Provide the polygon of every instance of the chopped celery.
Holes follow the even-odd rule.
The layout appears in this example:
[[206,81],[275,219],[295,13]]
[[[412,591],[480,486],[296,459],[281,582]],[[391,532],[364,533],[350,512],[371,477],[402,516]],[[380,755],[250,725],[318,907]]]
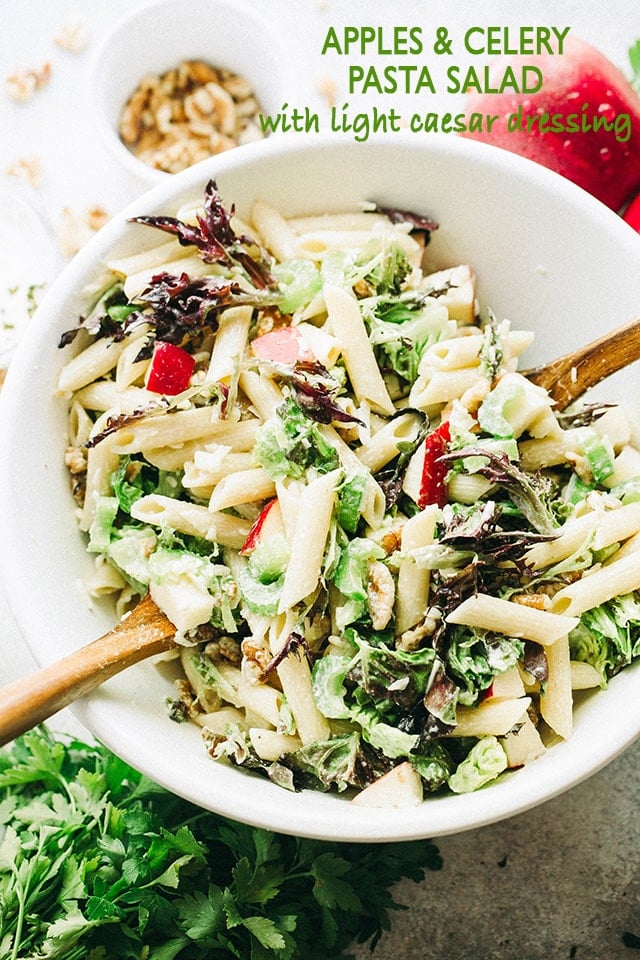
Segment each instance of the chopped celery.
[[360,519],[365,489],[366,489],[368,475],[364,471],[355,474],[343,484],[338,492],[337,509],[337,522],[347,533],[355,533]]

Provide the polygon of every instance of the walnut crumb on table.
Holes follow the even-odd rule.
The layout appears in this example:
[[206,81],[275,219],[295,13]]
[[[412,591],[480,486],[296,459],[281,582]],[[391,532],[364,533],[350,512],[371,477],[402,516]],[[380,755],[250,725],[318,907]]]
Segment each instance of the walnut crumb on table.
[[53,41],[60,49],[73,54],[81,53],[87,45],[88,37],[86,25],[81,18],[75,18],[63,24]]
[[42,175],[42,165],[40,159],[35,156],[26,156],[17,158],[5,169],[4,173],[8,176],[24,182],[33,189],[37,189],[41,185]]
[[69,259],[77,253],[85,244],[108,220],[108,213],[99,204],[80,211],[74,210],[69,207],[63,208],[60,221],[56,229],[56,235],[59,249],[62,256]]
[[48,84],[51,76],[51,66],[50,62],[45,62],[40,68],[23,68],[15,70],[5,81],[6,90],[10,98],[16,102],[28,102],[37,91]]
[[324,77],[319,79],[316,85],[318,94],[324,99],[328,107],[332,107],[335,106],[337,98],[337,84],[331,77]]

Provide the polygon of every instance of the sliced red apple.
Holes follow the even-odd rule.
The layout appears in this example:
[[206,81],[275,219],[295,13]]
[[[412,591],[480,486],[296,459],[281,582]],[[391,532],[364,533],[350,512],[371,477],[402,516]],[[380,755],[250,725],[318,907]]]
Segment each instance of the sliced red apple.
[[195,366],[195,357],[180,347],[169,342],[157,341],[154,346],[153,353],[146,377],[145,386],[149,391],[168,396],[175,396],[188,388]]
[[[565,176],[617,211],[640,189],[640,98],[623,74],[602,53],[586,42],[571,34],[565,40],[564,52],[560,55],[504,56],[493,62],[490,69],[494,78],[502,76],[508,64],[518,73],[525,64],[534,64],[541,70],[544,81],[539,91],[530,94],[507,92],[500,94],[469,92],[466,102],[466,114],[478,113],[496,117],[490,128],[463,135],[496,145],[529,158]],[[611,128],[594,130],[594,124],[604,122]],[[524,126],[512,118],[524,117]],[[571,121],[578,126],[576,131],[569,129]],[[527,129],[527,118],[531,118],[531,129]]]
[[256,547],[260,543],[277,534],[283,534],[285,530],[278,498],[272,498],[263,508],[254,522],[240,551],[242,555],[249,555]]
[[303,358],[311,359],[312,355],[307,348],[302,336],[297,327],[288,326],[275,329],[254,339],[251,345],[254,354],[259,360],[288,364],[292,364]]

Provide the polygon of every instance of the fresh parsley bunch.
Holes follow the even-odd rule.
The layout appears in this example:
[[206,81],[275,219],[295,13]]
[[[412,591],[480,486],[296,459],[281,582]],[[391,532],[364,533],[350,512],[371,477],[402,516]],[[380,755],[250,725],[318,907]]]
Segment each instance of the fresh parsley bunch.
[[284,836],[232,822],[200,809],[152,783],[102,746],[58,738],[42,727],[0,751],[0,960],[48,958],[52,960],[198,960],[202,958],[261,960],[340,958],[350,943],[370,941],[372,949],[390,924],[390,911],[401,909],[389,889],[403,876],[421,882],[427,869],[437,870],[441,865],[438,851],[430,841],[379,845],[339,844]]

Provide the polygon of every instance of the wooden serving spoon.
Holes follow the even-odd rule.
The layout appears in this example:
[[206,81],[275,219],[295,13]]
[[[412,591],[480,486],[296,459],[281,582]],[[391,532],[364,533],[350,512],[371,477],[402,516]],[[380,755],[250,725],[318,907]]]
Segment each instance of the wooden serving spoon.
[[[171,649],[175,644],[176,628],[148,595],[115,628],[91,643],[29,677],[15,681],[0,691],[0,746],[40,723],[133,664]],[[562,410],[598,382],[640,358],[640,317],[579,349],[542,366],[523,372],[533,382],[546,389],[556,402],[556,408]]]
[[539,367],[522,372],[529,380],[546,389],[553,399],[557,410],[564,410],[568,405],[602,380],[620,370],[640,358],[640,317],[639,317],[578,349]]
[[128,667],[142,660],[171,649],[175,642],[176,628],[147,594],[114,628],[98,639],[28,677],[15,681],[0,691],[0,746],[5,744],[48,718]]

